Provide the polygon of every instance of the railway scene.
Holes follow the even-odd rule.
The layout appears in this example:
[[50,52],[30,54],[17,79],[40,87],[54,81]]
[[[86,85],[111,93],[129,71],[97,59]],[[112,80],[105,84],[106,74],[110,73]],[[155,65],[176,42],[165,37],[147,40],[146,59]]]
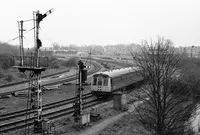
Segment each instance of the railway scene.
[[200,28],[196,24],[200,23],[199,16],[199,1],[179,0],[175,2],[171,0],[134,1],[130,0],[108,0],[94,1],[90,0],[78,1],[41,1],[37,0],[28,2],[23,0],[17,2],[4,0],[0,15],[2,19],[0,29],[0,135],[200,135],[200,59],[199,32]]

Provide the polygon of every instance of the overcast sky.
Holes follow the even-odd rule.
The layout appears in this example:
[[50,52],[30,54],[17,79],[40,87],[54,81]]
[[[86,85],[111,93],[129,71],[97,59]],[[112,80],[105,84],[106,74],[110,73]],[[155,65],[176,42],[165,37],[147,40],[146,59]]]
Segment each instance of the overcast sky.
[[[84,45],[98,44],[101,45],[125,43],[125,44],[132,43],[141,43],[142,40],[147,39],[154,38],[159,35],[172,40],[176,46],[200,46],[200,0],[56,0],[5,0],[1,2],[0,14],[1,18],[0,27],[0,41],[6,42],[17,36],[18,36],[18,25],[16,21],[32,19],[33,17],[33,11],[39,10],[42,13],[44,13],[53,7],[55,11],[44,19],[41,23],[40,38],[45,46],[50,46],[54,41],[62,45],[67,45],[71,44]],[[26,33],[24,41],[25,47],[29,46],[29,47],[33,46],[33,31]],[[24,27],[27,31],[33,27],[33,21],[24,23]],[[12,44],[18,44],[18,40],[12,41],[8,43]]]

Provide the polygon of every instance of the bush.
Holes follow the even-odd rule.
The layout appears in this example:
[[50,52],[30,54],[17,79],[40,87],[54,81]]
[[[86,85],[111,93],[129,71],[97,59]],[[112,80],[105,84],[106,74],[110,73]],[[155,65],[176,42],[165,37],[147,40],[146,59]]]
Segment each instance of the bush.
[[14,66],[15,63],[12,55],[6,54],[0,54],[0,62],[1,68],[5,70],[13,66]]
[[9,44],[0,42],[0,53],[4,53],[17,56],[18,54],[19,56],[19,50],[18,46],[14,46]]
[[3,78],[5,76],[3,71],[0,67],[0,78]]
[[43,67],[48,67],[49,65],[49,59],[46,57],[41,57],[39,63],[40,66]]
[[59,62],[57,61],[52,61],[50,65],[48,66],[51,68],[55,69],[59,68]]
[[26,75],[20,72],[18,72],[17,76],[20,78],[26,78]]
[[10,82],[14,80],[14,79],[13,75],[9,74],[8,73],[5,77],[5,80],[8,82]]
[[72,58],[68,59],[68,61],[62,61],[62,66],[69,67],[77,67],[77,58]]

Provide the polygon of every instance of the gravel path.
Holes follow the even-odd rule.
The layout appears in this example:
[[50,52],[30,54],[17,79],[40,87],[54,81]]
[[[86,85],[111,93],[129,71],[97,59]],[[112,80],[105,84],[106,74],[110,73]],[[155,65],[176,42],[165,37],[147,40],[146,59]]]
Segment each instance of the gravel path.
[[[104,129],[110,125],[114,123],[118,120],[122,118],[125,115],[129,114],[129,113],[134,111],[135,109],[134,110],[134,105],[129,105],[132,107],[129,107],[129,110],[125,112],[119,113],[121,114],[116,115],[104,120],[101,122],[87,129],[80,132],[75,132],[68,134],[70,133],[62,134],[63,135],[97,135]],[[138,101],[140,102],[136,102],[135,105],[136,106],[137,106],[143,102]]]
[[109,125],[113,123],[121,118],[128,113],[126,112],[122,113],[121,113],[108,119],[106,119],[100,123],[91,127],[90,128],[85,130],[80,133],[79,132],[75,132],[70,134],[69,133],[63,134],[61,135],[96,135],[105,128]]

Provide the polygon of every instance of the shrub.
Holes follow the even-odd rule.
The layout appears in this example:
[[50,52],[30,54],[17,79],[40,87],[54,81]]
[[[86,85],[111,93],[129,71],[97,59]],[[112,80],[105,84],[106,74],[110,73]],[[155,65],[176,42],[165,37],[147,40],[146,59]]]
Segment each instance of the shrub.
[[77,65],[77,58],[73,58],[75,57],[68,59],[68,61],[62,61],[62,66],[69,67],[76,67]]
[[0,67],[0,78],[3,78],[5,76],[3,71]]
[[10,82],[14,80],[14,79],[13,75],[9,74],[8,73],[5,77],[5,80],[8,82]]
[[26,78],[26,75],[20,72],[18,72],[17,76],[20,78]]
[[0,54],[0,64],[2,69],[7,69],[15,65],[13,64],[15,63],[12,55],[6,54]]
[[58,61],[52,61],[49,66],[50,68],[54,68],[55,69],[59,68],[59,64]]

